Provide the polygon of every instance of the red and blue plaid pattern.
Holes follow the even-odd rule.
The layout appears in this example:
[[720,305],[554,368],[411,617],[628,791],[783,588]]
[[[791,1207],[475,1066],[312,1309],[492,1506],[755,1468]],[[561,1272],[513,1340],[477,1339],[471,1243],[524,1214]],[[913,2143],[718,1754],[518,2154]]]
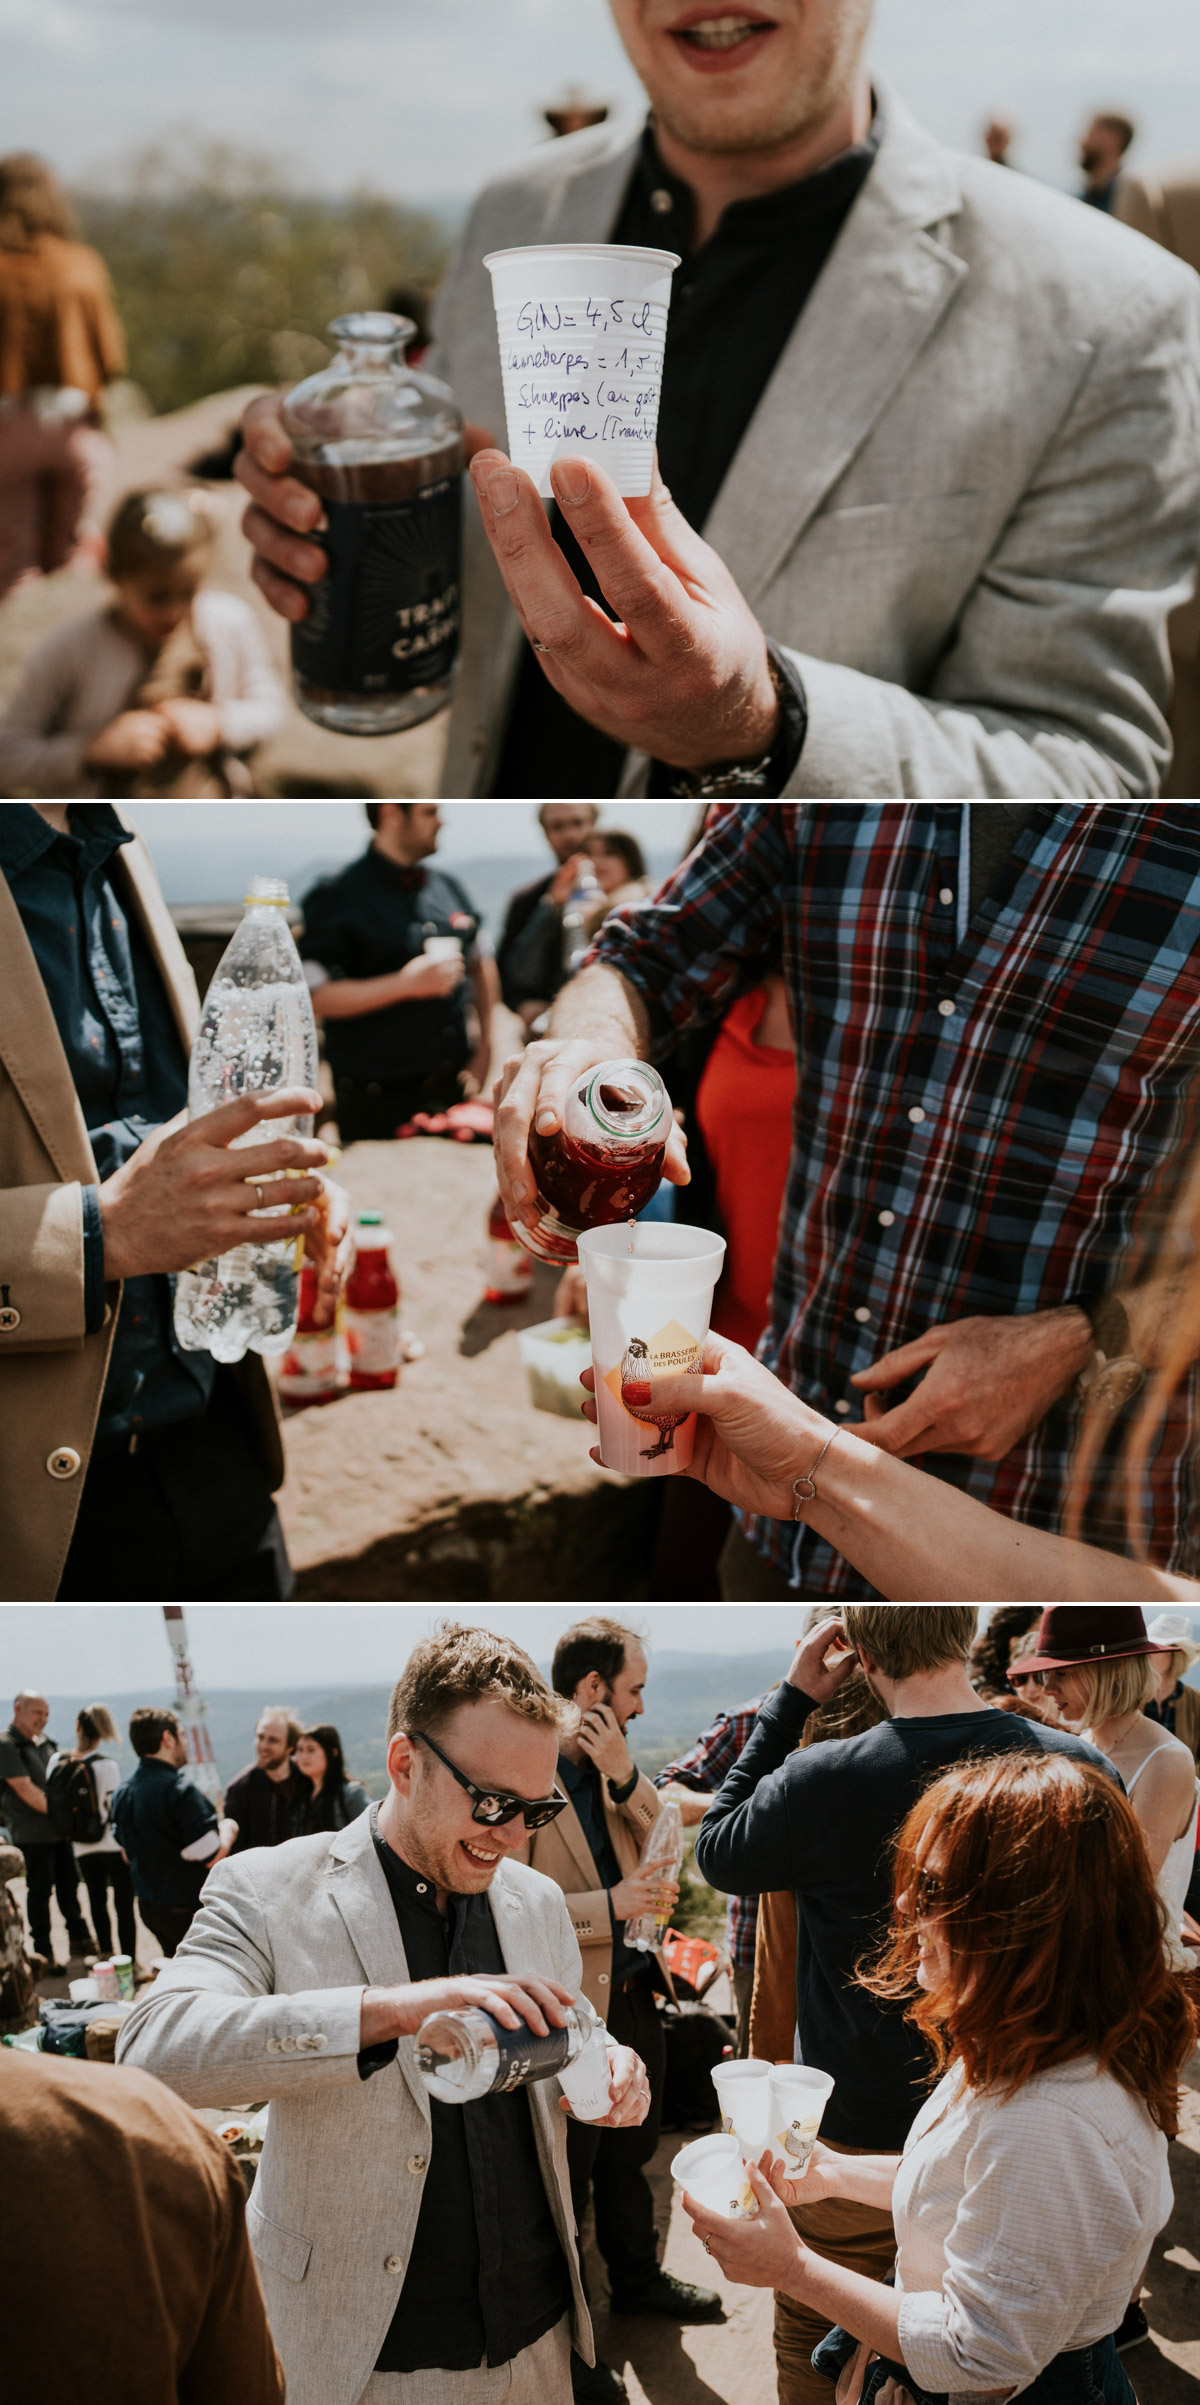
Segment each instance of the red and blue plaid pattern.
[[[656,1775],[654,1783],[658,1788],[676,1780],[700,1792],[715,1795],[745,1748],[763,1698],[759,1697],[730,1713],[721,1712],[687,1752]],[[727,1947],[736,1969],[750,1970],[754,1967],[758,1894],[730,1895],[727,1914]]]
[[[1126,1272],[1155,1214],[1138,1212],[1195,1143],[1200,1122],[1200,813],[1186,804],[1048,803],[1035,807],[959,943],[956,925],[963,804],[835,803],[714,806],[702,842],[648,904],[608,920],[591,955],[619,969],[645,996],[660,1059],[686,1030],[712,1022],[783,957],[799,1052],[793,1155],[781,1224],[771,1323],[758,1349],[769,1365],[819,1410],[863,1416],[849,1375],[936,1323],[977,1314],[1011,1316],[1098,1297]],[[924,1457],[925,1468],[1008,1515],[1045,1528],[1059,1525],[1078,1413],[1068,1396],[998,1464],[953,1455]],[[1196,1557],[1195,1378],[1171,1407],[1149,1466],[1145,1499],[1155,1561],[1193,1573]],[[812,1530],[750,1519],[747,1534],[804,1595],[868,1599],[875,1592]],[[1105,1473],[1123,1433],[1119,1422],[1095,1483],[1087,1534],[1125,1549],[1117,1480]]]

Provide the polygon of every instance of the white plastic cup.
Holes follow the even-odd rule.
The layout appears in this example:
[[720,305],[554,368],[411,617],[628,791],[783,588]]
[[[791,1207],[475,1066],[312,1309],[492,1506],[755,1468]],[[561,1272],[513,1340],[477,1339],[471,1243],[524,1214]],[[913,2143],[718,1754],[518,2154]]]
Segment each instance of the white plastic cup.
[[435,960],[442,961],[460,959],[464,956],[461,939],[456,936],[442,936],[434,935],[425,937],[423,949],[426,957]]
[[769,2093],[768,2138],[774,2162],[781,2163],[789,2179],[802,2178],[815,2148],[823,2112],[835,2083],[832,2076],[812,2067],[797,2064],[772,2066],[767,2084]]
[[661,1428],[627,1409],[622,1401],[623,1374],[643,1367],[648,1377],[699,1370],[709,1326],[713,1292],[725,1252],[724,1240],[710,1231],[683,1225],[639,1221],[586,1230],[578,1237],[578,1254],[587,1289],[601,1459],[608,1469],[641,1477],[682,1474],[691,1462],[695,1431],[694,1412],[673,1428]]
[[721,2127],[737,2139],[739,2151],[746,2162],[757,2163],[769,2139],[771,2116],[769,2094],[771,2065],[753,2054],[736,2063],[717,2063],[711,2080],[717,2092],[717,2109],[721,2117]]
[[562,2067],[557,2075],[561,2089],[569,2101],[574,2118],[582,2122],[593,2122],[604,2117],[611,2107],[611,2078],[605,2033],[598,2029],[589,2042],[575,2059]]
[[582,453],[607,471],[622,494],[631,497],[650,493],[671,282],[680,255],[656,249],[613,245],[565,244],[515,248],[489,253],[482,262],[492,274],[511,461],[533,477],[540,495],[551,497],[550,466],[558,456]]
[[688,2144],[674,2159],[670,2170],[677,2185],[706,2209],[733,2219],[755,2218],[759,2208],[746,2174],[736,2137],[724,2134],[703,2137]]

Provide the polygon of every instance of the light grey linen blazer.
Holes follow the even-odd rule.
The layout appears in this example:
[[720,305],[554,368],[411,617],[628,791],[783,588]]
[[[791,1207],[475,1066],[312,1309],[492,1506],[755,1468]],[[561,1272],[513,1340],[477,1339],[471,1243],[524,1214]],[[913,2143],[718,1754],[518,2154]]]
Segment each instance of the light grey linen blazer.
[[[412,2246],[431,2146],[429,2099],[414,2064],[412,2038],[401,2039],[397,2061],[364,2082],[357,2071],[363,1987],[402,1985],[409,1976],[392,1900],[365,1814],[332,1837],[325,1833],[233,1857],[209,1874],[199,1912],[181,1949],[141,1995],[119,2034],[118,2059],[155,2074],[191,2105],[220,2107],[270,2098],[268,2132],[247,2219],[273,2333],[284,2366],[289,2405],[354,2405],[368,2382],[394,2312]],[[489,1896],[507,1969],[554,1977],[578,1994],[582,1960],[561,1893],[550,1879],[507,1859],[497,1871]],[[529,2088],[534,2133],[551,2211],[571,2271],[575,2346],[592,2361],[590,2322],[580,2280],[558,2082]]]
[[[765,390],[702,531],[733,572],[767,634],[796,654],[809,700],[809,732],[788,797],[1019,798],[1153,797],[1169,759],[1167,616],[1190,592],[1200,531],[1200,277],[1105,215],[1010,170],[947,152],[877,87],[883,137],[875,164]],[[468,418],[505,440],[504,402],[485,251],[512,244],[608,238],[630,179],[641,129],[627,119],[551,143],[480,195],[440,306],[439,362]],[[449,796],[489,792],[520,658],[520,634],[471,498],[468,503],[464,648],[442,790]],[[641,791],[645,764],[631,753],[624,790]]]

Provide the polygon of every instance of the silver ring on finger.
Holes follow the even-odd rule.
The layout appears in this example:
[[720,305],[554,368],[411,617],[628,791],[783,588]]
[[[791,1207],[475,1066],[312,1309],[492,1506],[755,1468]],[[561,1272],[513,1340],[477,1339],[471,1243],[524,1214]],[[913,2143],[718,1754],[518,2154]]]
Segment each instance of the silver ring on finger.
[[254,1184],[254,1190],[257,1197],[258,1208],[261,1210],[265,1208],[261,1184],[256,1181],[252,1181]]
[[704,2251],[711,2256],[712,2252],[711,2243],[706,2237],[702,2242]]

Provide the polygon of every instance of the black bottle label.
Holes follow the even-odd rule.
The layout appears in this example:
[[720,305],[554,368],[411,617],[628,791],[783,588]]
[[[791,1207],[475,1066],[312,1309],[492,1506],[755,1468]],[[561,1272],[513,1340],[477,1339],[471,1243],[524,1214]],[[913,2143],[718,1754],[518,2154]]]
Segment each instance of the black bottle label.
[[292,628],[293,664],[312,685],[365,695],[399,693],[446,679],[454,663],[459,641],[461,560],[461,482],[456,474],[392,502],[325,501],[328,529],[320,539],[330,559],[330,573],[310,590],[309,617]]
[[507,2093],[527,2084],[538,2082],[556,2074],[568,2060],[570,2036],[567,2027],[551,2028],[545,2036],[535,2035],[524,2022],[517,2031],[505,2028],[491,2014],[486,2015],[495,2033],[499,2057],[498,2073],[489,2094]]

